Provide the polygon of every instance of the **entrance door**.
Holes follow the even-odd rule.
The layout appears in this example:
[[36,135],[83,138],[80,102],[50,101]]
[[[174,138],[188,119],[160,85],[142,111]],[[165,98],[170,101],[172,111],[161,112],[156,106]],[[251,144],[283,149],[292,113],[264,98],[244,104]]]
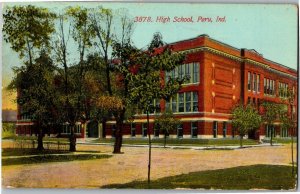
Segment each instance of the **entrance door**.
[[88,137],[98,138],[99,137],[98,122],[96,121],[92,121],[88,123],[87,127],[88,133]]

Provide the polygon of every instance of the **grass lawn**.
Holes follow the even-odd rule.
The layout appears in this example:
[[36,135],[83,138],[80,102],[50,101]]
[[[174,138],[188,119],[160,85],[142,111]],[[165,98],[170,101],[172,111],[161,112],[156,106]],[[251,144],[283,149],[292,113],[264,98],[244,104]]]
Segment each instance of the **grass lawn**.
[[179,188],[184,189],[213,189],[236,190],[262,189],[275,190],[280,190],[295,189],[296,178],[292,178],[291,170],[292,172],[292,166],[270,165],[253,165],[251,166],[244,166],[224,169],[218,170],[212,170],[196,172],[163,178],[156,180],[151,181],[150,185],[148,187],[147,181],[136,181],[125,184],[115,184],[103,186],[102,188],[117,188],[150,189],[174,189]]
[[60,155],[53,155],[49,154],[51,155],[42,155],[26,157],[14,158],[2,158],[2,164],[3,166],[12,165],[35,164],[39,163],[58,162],[62,162],[80,160],[85,160],[100,159],[113,157],[110,155],[90,154],[80,154]]
[[[276,143],[280,143],[285,144],[292,143],[292,142],[291,138],[274,138],[274,142]],[[293,140],[294,143],[297,143],[297,138],[294,137]]]
[[[187,139],[169,138],[166,145],[173,146],[181,145],[202,146],[223,146],[228,145],[226,146],[233,145],[240,145],[240,140],[238,139],[230,139],[232,138],[224,139]],[[148,144],[148,139],[146,138],[124,138],[123,140],[123,144]],[[109,138],[105,139],[97,139],[92,142],[96,143],[114,143],[114,138]],[[155,145],[163,145],[164,143],[164,139],[162,138],[153,138],[152,140],[152,144]],[[255,145],[259,143],[255,140],[249,139],[244,139],[243,141],[243,145]]]

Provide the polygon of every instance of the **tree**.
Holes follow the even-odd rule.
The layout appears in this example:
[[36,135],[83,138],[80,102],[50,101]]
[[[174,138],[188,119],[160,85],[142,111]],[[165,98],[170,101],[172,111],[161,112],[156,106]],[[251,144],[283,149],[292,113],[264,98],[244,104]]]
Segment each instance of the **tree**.
[[3,31],[4,32],[3,36],[5,41],[10,43],[12,49],[18,53],[20,58],[26,57],[27,64],[32,65],[35,59],[38,55],[42,47],[44,49],[49,49],[51,35],[54,31],[54,20],[56,16],[55,14],[50,12],[45,8],[36,7],[31,5],[27,6],[21,6],[7,7],[3,16],[4,20]]
[[294,176],[294,147],[293,143],[294,141],[293,139],[295,126],[297,124],[297,120],[294,116],[294,111],[293,113],[295,98],[295,93],[292,89],[282,88],[281,88],[279,92],[280,94],[284,93],[285,98],[281,97],[282,102],[287,101],[290,106],[290,114],[288,114],[287,110],[286,112],[282,112],[280,115],[280,119],[282,127],[282,129],[291,129],[291,151],[292,169],[292,176]]
[[164,86],[162,82],[161,71],[170,71],[177,66],[182,64],[185,58],[183,54],[176,53],[172,52],[171,46],[165,46],[163,43],[161,34],[155,33],[153,38],[146,51],[142,51],[138,57],[137,64],[136,73],[132,74],[127,78],[128,82],[129,104],[136,104],[138,108],[145,111],[147,115],[147,124],[148,138],[149,148],[148,171],[148,183],[150,183],[151,155],[151,140],[149,124],[149,114],[154,108],[153,103],[154,99],[162,99],[167,100],[176,93],[178,92],[181,87],[181,85],[186,79],[185,77],[183,78],[170,79]]
[[4,34],[4,40],[10,44],[12,49],[19,54],[21,59],[25,57],[24,64],[19,68],[15,68],[16,76],[10,85],[9,88],[18,90],[19,94],[17,101],[20,106],[21,104],[23,111],[27,112],[35,123],[38,130],[38,149],[43,150],[43,143],[44,129],[52,116],[52,105],[55,98],[52,96],[56,93],[52,90],[53,63],[49,57],[50,41],[51,35],[54,31],[54,20],[56,16],[55,14],[50,12],[45,8],[41,8],[30,5],[27,6],[21,6],[7,7],[3,16],[4,20],[3,30]]
[[48,129],[51,123],[55,122],[57,118],[56,110],[57,106],[57,102],[56,100],[58,95],[55,89],[54,84],[55,69],[56,69],[48,55],[43,51],[42,51],[39,58],[36,59],[34,63],[23,66],[19,68],[15,68],[16,76],[10,84],[8,88],[18,90],[19,94],[17,98],[17,102],[22,108],[22,114],[29,115],[30,119],[34,122],[37,130],[38,138],[38,150],[43,150],[43,139],[46,129]]
[[279,115],[281,108],[282,107],[278,104],[277,104],[270,102],[264,102],[262,105],[264,110],[263,119],[267,124],[270,129],[271,127],[270,142],[271,147],[273,144],[273,136],[275,135],[274,132],[274,123],[279,119]]
[[[86,94],[87,90],[84,91],[85,75],[88,70],[86,55],[87,51],[92,45],[91,39],[95,36],[94,32],[90,26],[89,14],[88,9],[79,7],[70,7],[65,10],[66,15],[60,14],[58,18],[58,28],[56,32],[56,40],[52,43],[54,43],[53,47],[57,62],[64,68],[62,72],[64,83],[63,81],[64,89],[63,95],[64,101],[64,105],[65,110],[63,114],[66,122],[69,124],[71,131],[69,139],[70,139],[70,151],[76,151],[76,145],[75,126],[76,122],[81,121],[86,122],[86,112],[87,98]],[[78,55],[78,61],[73,62],[69,57],[69,42],[70,35],[77,45]],[[69,30],[64,28],[69,25]]]
[[[132,117],[133,111],[132,113],[133,108],[128,105],[128,75],[132,73],[130,71],[132,66],[136,65],[135,59],[134,55],[139,51],[131,44],[131,36],[133,29],[133,21],[127,14],[126,10],[119,10],[114,12],[109,9],[105,9],[101,7],[96,7],[91,13],[89,17],[92,23],[91,25],[95,32],[96,36],[96,40],[94,43],[99,54],[98,54],[102,59],[105,69],[104,68],[105,75],[106,91],[108,96],[114,96],[122,100],[123,108],[116,111],[111,111],[116,121],[115,141],[113,153],[121,153],[123,124],[126,119]],[[99,69],[99,73],[103,72],[103,69]],[[115,60],[109,59],[113,57]]]
[[242,143],[243,138],[249,131],[257,129],[260,125],[262,121],[262,119],[258,112],[251,104],[245,105],[240,104],[234,108],[232,114],[232,122],[233,128],[235,128],[239,134],[240,138],[240,147],[243,147],[243,141]]
[[175,117],[172,112],[168,111],[166,111],[156,117],[154,124],[154,127],[164,134],[164,147],[166,147],[166,141],[169,134],[176,129],[179,124],[180,124],[180,120],[176,118]]

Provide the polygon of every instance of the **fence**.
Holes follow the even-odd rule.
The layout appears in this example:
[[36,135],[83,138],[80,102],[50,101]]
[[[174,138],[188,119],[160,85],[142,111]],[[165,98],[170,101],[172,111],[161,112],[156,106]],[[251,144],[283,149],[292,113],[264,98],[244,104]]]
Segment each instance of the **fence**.
[[[69,150],[69,142],[51,141],[43,141],[43,145],[44,149],[51,150],[60,150],[65,151]],[[13,144],[13,148],[17,148],[22,149],[30,148],[32,149],[37,148],[38,144],[37,140],[15,140]]]

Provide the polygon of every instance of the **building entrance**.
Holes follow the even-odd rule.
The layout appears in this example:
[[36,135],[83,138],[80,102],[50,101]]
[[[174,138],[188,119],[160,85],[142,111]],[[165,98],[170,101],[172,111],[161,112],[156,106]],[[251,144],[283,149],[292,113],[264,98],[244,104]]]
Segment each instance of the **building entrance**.
[[88,123],[87,126],[87,130],[88,132],[87,137],[92,137],[97,138],[99,137],[98,122],[96,121],[92,121]]

